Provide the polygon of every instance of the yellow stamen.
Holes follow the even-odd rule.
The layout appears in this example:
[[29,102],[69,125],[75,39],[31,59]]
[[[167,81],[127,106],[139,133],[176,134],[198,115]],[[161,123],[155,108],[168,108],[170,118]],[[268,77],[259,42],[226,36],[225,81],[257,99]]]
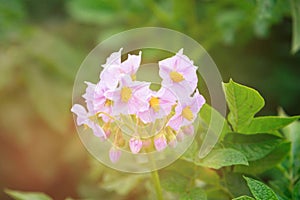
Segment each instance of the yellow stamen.
[[169,73],[171,79],[175,82],[180,82],[184,80],[184,79],[183,75],[175,71],[171,71],[170,74]]
[[192,121],[194,117],[192,112],[190,106],[185,107],[182,111],[182,116],[186,119],[190,121]]
[[121,98],[122,102],[123,102],[127,103],[130,99],[132,96],[132,90],[128,87],[123,87],[121,90]]
[[136,74],[132,74],[131,77],[131,78],[134,82],[136,79]]
[[107,107],[108,107],[112,106],[113,102],[112,100],[106,99],[105,104],[103,104]]
[[157,112],[160,110],[159,102],[159,98],[157,97],[152,97],[149,102],[150,105],[156,113]]

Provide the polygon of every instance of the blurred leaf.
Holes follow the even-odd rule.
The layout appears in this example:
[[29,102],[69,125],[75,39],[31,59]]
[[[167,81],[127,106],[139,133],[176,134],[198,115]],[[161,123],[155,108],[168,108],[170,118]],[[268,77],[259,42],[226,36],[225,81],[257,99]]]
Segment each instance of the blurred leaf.
[[117,19],[116,18],[120,17],[120,13],[118,13],[120,10],[120,2],[113,0],[70,0],[67,4],[67,8],[71,16],[77,20],[83,22],[87,23],[102,24],[108,24],[113,22]]
[[166,171],[160,175],[161,182],[161,186],[165,189],[169,191],[177,193],[181,193],[185,192],[187,187],[188,187],[189,181],[190,180],[186,177],[177,173],[175,173],[171,171]]
[[227,103],[230,110],[228,117],[228,121],[229,121],[233,128],[233,130],[238,132],[242,129],[250,124],[254,116],[264,105],[264,100],[259,93],[255,90],[251,88],[236,83],[230,79],[229,83],[223,83],[223,85],[225,93]]
[[245,156],[245,155],[238,151],[230,148],[225,148],[227,149],[213,149],[205,158],[198,161],[195,161],[195,164],[198,165],[207,167],[215,169],[219,169],[222,167],[236,165],[248,165],[248,162],[246,157]]
[[265,116],[261,117],[257,117],[253,119],[249,125],[249,126],[244,127],[239,131],[244,134],[266,133],[271,133],[284,127],[288,125],[294,121],[298,120],[300,117],[300,116],[287,117],[269,116]]
[[51,79],[37,69],[28,69],[26,76],[26,80],[28,85],[29,93],[31,100],[37,111],[44,120],[53,128],[60,133],[64,133],[67,129],[67,125],[70,118],[69,108],[71,107],[70,103],[70,90],[68,93],[69,88],[64,84],[60,82],[51,80]]
[[246,156],[248,161],[252,161],[260,159],[266,156],[267,155],[276,148],[276,146],[282,142],[283,141],[279,138],[275,136],[266,134],[246,135],[235,133],[230,133],[226,137],[225,136],[224,143],[227,148],[232,148],[237,150],[241,152]]
[[48,196],[42,193],[38,192],[25,192],[17,191],[6,189],[5,192],[11,197],[16,200],[51,200],[53,199]]
[[224,183],[224,185],[234,197],[244,195],[251,195],[250,191],[242,175],[242,174],[230,172],[226,172],[222,175],[224,175],[223,179]]
[[204,191],[200,188],[193,188],[188,191],[184,193],[181,193],[180,196],[180,198],[178,199],[183,200],[206,200],[207,198],[207,197]]
[[[20,25],[26,16],[26,11],[24,7],[23,1],[19,0],[8,0],[10,1],[4,0],[0,0],[0,36],[4,33],[10,31],[15,31],[15,30],[20,28]],[[1,39],[2,39],[1,37],[0,38]]]
[[231,200],[256,200],[254,198],[247,196],[244,195],[233,199]]
[[251,174],[259,174],[275,166],[281,162],[287,155],[290,151],[291,146],[289,142],[283,142],[277,146],[273,151],[266,156],[261,159],[249,162],[249,166],[235,166],[234,171],[237,172]]
[[145,179],[145,175],[135,174],[130,174],[132,175],[127,174],[122,176],[121,177],[119,173],[115,174],[111,173],[106,173],[104,176],[102,184],[101,182],[101,187],[106,190],[109,191],[114,191],[121,195],[125,195],[127,194],[135,188]]
[[293,20],[293,24],[292,47],[292,53],[296,53],[299,50],[300,46],[300,0],[291,0],[291,13]]
[[298,182],[294,185],[293,192],[293,199],[295,200],[300,199],[300,180],[298,180]]
[[246,180],[251,192],[256,199],[259,200],[278,200],[278,199],[275,193],[267,186],[263,183],[254,179],[248,177],[244,177],[245,179]]

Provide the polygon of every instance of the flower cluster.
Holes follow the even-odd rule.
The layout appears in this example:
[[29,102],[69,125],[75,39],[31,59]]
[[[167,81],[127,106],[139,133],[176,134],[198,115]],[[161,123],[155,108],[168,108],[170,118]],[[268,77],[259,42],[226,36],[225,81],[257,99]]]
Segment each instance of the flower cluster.
[[[182,48],[175,56],[159,61],[159,75],[162,79],[161,86],[157,92],[150,89],[150,82],[136,81],[136,74],[141,64],[141,52],[137,55],[128,55],[127,60],[121,62],[121,56],[122,48],[118,52],[114,52],[108,57],[100,75],[100,81],[95,84],[87,82],[86,92],[83,96],[86,103],[86,108],[78,104],[73,105],[71,111],[77,115],[77,124],[92,129],[93,133],[102,140],[108,140],[112,141],[112,147],[109,152],[110,160],[114,163],[118,161],[121,155],[121,149],[130,151],[134,154],[156,151],[163,151],[167,146],[174,147],[183,139],[184,135],[190,135],[194,133],[193,123],[200,109],[206,101],[197,89],[197,83],[198,81],[196,73],[197,68],[189,58],[183,54]],[[126,129],[130,131],[129,138],[126,134]],[[124,118],[129,119],[130,123],[124,122]],[[124,124],[128,128],[122,128]],[[152,129],[146,129],[151,125]],[[154,135],[150,132],[157,132]]]

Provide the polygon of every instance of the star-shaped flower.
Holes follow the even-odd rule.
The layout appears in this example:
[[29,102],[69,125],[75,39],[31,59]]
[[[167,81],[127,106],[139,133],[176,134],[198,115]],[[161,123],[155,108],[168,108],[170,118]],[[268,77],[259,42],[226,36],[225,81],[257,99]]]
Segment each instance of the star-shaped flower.
[[173,106],[176,102],[177,99],[174,93],[173,93],[168,89],[163,87],[157,92],[150,91],[151,95],[150,94],[148,99],[147,99],[149,103],[149,108],[143,112],[141,112],[137,114],[140,119],[145,123],[154,122],[156,119],[160,119],[169,115],[171,111]]
[[196,118],[199,111],[202,106],[205,102],[205,100],[203,96],[199,94],[198,90],[196,90],[195,94],[191,97],[188,98],[187,101],[179,103],[176,107],[175,110],[175,115],[171,118],[167,124],[167,126],[169,126],[176,131],[179,131],[181,127],[189,125],[193,123]]
[[109,99],[113,101],[112,111],[113,115],[126,114],[136,114],[136,113],[145,111],[149,106],[149,104],[147,100],[149,92],[149,89],[150,83],[137,81],[132,81],[132,80],[129,76],[125,75],[123,75],[120,79],[120,84],[118,88],[116,89],[105,92],[105,96]]
[[102,137],[102,138],[106,139],[106,135],[104,131],[99,125],[97,122],[97,120],[96,116],[91,114],[86,111],[84,107],[78,104],[74,104],[71,110],[71,111],[77,115],[77,124],[78,126],[83,125],[85,125],[92,129],[93,133],[98,137]]
[[117,87],[117,84],[118,86],[120,80],[120,76],[125,75],[125,74],[131,76],[132,79],[135,80],[136,74],[141,62],[141,52],[140,50],[139,55],[132,55],[128,54],[128,59],[123,62],[121,62],[121,53],[122,49],[120,49],[119,52],[112,53],[110,57],[107,60],[106,64],[102,65],[104,68],[100,75],[100,79],[107,87],[112,89]]
[[186,97],[188,97],[193,93],[196,88],[198,80],[196,73],[197,68],[189,58],[183,54],[183,49],[181,49],[176,55],[170,58],[164,59],[166,60],[159,61],[159,74],[162,79],[162,86],[169,88],[175,92],[178,97],[184,101]]

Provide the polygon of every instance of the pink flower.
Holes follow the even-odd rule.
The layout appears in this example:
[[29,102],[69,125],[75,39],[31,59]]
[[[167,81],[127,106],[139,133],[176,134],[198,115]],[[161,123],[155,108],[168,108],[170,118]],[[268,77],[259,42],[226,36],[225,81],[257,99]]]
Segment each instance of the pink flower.
[[153,122],[157,119],[160,119],[169,115],[171,111],[173,106],[176,102],[176,96],[168,89],[162,87],[158,92],[155,92],[151,91],[148,100],[149,104],[149,108],[142,112],[140,112],[136,115],[145,123]]
[[117,52],[113,52],[106,60],[106,63],[101,66],[104,68],[106,68],[113,65],[120,65],[121,63],[121,53],[123,49],[124,48],[119,48],[121,49]]
[[187,135],[193,135],[194,133],[194,127],[191,123],[191,125],[185,126],[181,128],[183,133]]
[[85,109],[84,107],[78,104],[74,104],[71,110],[71,111],[77,115],[77,122],[78,126],[83,125],[85,125],[92,129],[93,133],[98,137],[102,137],[105,139],[106,139],[106,135],[103,130],[99,125],[97,122],[96,116],[94,115],[89,114]]
[[139,52],[139,55],[132,55],[128,54],[128,59],[121,63],[121,53],[122,49],[119,50],[121,51],[113,53],[107,60],[106,64],[101,66],[104,66],[104,68],[100,75],[100,79],[102,83],[106,85],[107,87],[112,89],[116,88],[119,82],[122,75],[129,75],[134,81],[135,79],[136,73],[140,65],[141,61],[141,52]]
[[[112,101],[108,99],[104,96],[104,94],[108,89],[107,87],[100,82],[95,85],[95,84],[89,82],[85,82],[87,85],[86,92],[83,96],[84,100],[85,99],[88,110],[91,114],[95,114],[99,112],[103,112],[107,114],[111,114],[112,108]],[[102,115],[102,119],[106,122],[107,122],[112,119],[110,118],[106,115]]]
[[164,59],[166,60],[159,61],[159,74],[162,79],[162,86],[169,88],[175,92],[179,98],[184,99],[190,96],[196,88],[197,86],[198,79],[196,73],[197,68],[193,63],[187,56],[183,55],[183,49],[181,49],[176,55],[170,58]]
[[167,146],[167,141],[165,135],[161,134],[161,135],[156,136],[154,140],[154,145],[157,151],[161,151],[165,149]]
[[129,76],[123,75],[121,78],[120,82],[120,86],[116,89],[107,91],[104,95],[109,99],[113,101],[112,113],[115,115],[124,114],[135,114],[139,112],[145,111],[149,107],[149,103],[147,101],[149,90],[150,83],[145,82],[133,81],[132,80]]
[[114,146],[113,145],[109,151],[109,157],[112,163],[114,163],[118,162],[122,153],[121,150]]
[[141,149],[143,145],[142,139],[141,141],[139,138],[133,138],[135,137],[131,138],[129,141],[129,144],[131,151],[133,154],[137,154]]
[[189,97],[187,100],[187,101],[181,103],[176,106],[175,111],[175,115],[172,117],[171,118],[167,124],[167,126],[169,126],[176,131],[179,131],[180,128],[187,125],[191,125],[194,121],[195,120],[200,109],[205,102],[205,100],[202,95],[199,94],[198,90],[197,90],[193,97]]

